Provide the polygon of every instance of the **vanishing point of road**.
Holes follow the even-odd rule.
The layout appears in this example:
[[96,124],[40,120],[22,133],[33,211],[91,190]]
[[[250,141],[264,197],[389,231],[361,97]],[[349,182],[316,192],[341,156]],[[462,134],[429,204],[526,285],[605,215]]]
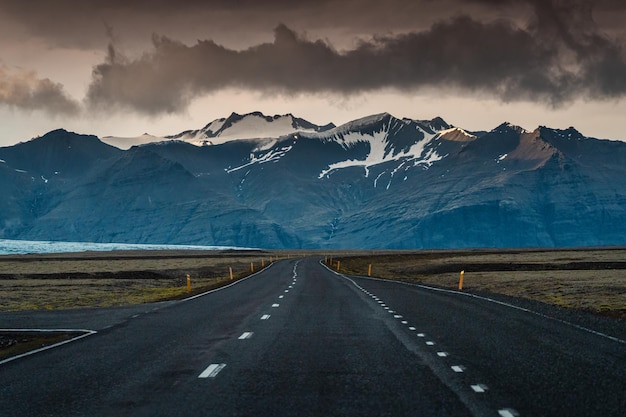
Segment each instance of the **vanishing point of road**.
[[314,258],[281,261],[242,281],[188,300],[116,309],[94,309],[33,313],[3,313],[0,328],[67,328],[91,330],[86,337],[39,353],[0,363],[0,416],[382,416],[569,416],[626,416],[626,324],[616,323],[617,333],[610,334],[514,304],[460,292],[362,277],[348,277],[330,270]]

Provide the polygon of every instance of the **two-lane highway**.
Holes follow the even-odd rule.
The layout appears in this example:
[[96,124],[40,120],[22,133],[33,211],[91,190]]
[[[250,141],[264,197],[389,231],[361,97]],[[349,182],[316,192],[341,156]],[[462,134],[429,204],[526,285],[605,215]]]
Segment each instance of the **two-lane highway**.
[[[0,365],[0,415],[41,416],[335,416],[555,416],[621,416],[626,408],[626,345],[620,338],[610,338],[529,312],[486,300],[387,281],[345,277],[323,267],[316,258],[280,262],[248,279],[196,298],[136,312],[129,310],[125,320],[117,312],[113,326],[102,326],[102,317],[94,313],[97,334],[63,346]],[[62,312],[56,314],[57,327],[64,327]],[[90,328],[88,315],[80,327]]]

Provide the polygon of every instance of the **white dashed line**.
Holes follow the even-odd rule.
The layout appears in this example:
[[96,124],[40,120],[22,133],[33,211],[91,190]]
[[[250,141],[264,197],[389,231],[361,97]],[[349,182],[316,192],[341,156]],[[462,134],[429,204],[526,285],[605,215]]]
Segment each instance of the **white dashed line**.
[[288,289],[283,291],[286,293],[290,292],[289,291]]
[[211,364],[197,377],[200,378],[214,378],[220,371],[226,367],[226,364]]
[[266,320],[270,318],[272,316],[268,314],[265,314],[261,316],[261,320]]
[[403,320],[402,322],[401,320],[401,323],[406,325],[407,323],[408,325],[408,321]]
[[[394,314],[394,318],[399,319],[403,316],[396,314],[395,310],[390,310],[379,298],[367,291],[362,287],[358,286],[355,282],[349,279],[355,285],[362,291],[369,296],[390,313]],[[497,410],[500,417],[517,417],[520,415],[516,410],[509,408]],[[473,384],[469,386],[476,393],[485,393],[489,388],[483,384]],[[460,365],[456,365],[449,367],[456,373],[461,373],[465,372],[465,367]],[[532,311],[515,306],[489,299],[485,300],[494,302],[515,308],[525,311],[531,312]],[[440,351],[436,353],[438,357],[444,358],[450,355],[446,352]],[[435,342],[431,341],[425,341],[426,345],[431,346],[435,345]],[[430,289],[437,291],[438,289],[417,285],[419,287]],[[418,333],[417,336],[421,338],[425,337],[425,333]],[[621,339],[614,338],[607,336],[612,339],[624,343]],[[416,331],[416,328],[411,326],[408,330]],[[442,291],[453,293],[458,293],[455,291],[444,290]],[[408,322],[403,319],[402,324],[408,324]],[[606,335],[590,331],[592,332],[607,337]],[[478,298],[485,299],[482,297],[475,297]]]
[[486,392],[488,388],[486,385],[482,384],[474,384],[476,385],[471,385],[472,390],[477,393],[482,393]]
[[280,299],[284,298],[284,295],[280,295],[279,298]]
[[253,332],[245,332],[237,339],[241,340],[250,338],[253,334]]
[[276,303],[271,305],[273,306],[271,307],[275,308],[279,307],[279,304]]

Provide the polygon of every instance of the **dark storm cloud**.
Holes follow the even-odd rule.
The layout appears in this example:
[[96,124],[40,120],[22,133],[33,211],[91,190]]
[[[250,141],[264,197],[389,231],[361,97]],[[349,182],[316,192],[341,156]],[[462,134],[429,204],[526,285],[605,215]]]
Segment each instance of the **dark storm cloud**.
[[54,46],[74,48],[101,48],[106,41],[107,27],[114,27],[117,35],[128,43],[145,42],[153,32],[188,41],[207,38],[218,39],[240,48],[251,45],[256,36],[265,36],[280,21],[299,31],[318,33],[319,37],[332,38],[336,44],[341,36],[367,36],[377,33],[394,33],[426,30],[435,22],[460,14],[472,16],[477,21],[486,22],[505,16],[518,22],[526,16],[515,16],[522,8],[534,8],[543,23],[549,17],[552,9],[559,14],[587,5],[592,5],[595,11],[601,11],[606,19],[613,22],[610,29],[624,32],[621,22],[626,18],[624,0],[360,0],[237,0],[188,0],[184,1],[158,0],[54,0],[0,0],[0,27],[3,17],[22,28],[29,35]]
[[52,115],[73,115],[78,113],[80,109],[80,105],[66,94],[61,84],[55,83],[46,78],[38,78],[34,72],[21,70],[11,70],[0,65],[0,104],[12,108],[23,110],[40,110],[48,113]]
[[365,30],[386,31],[394,27],[407,29],[430,14],[414,0],[309,0],[298,1],[288,0],[188,0],[182,1],[160,0],[89,0],[29,0],[0,0],[0,16],[5,15],[13,22],[18,22],[29,34],[55,46],[78,48],[91,48],[102,45],[105,33],[103,22],[115,28],[117,34],[127,40],[144,39],[155,31],[182,38],[188,35],[193,39],[197,38],[196,33],[219,33],[231,38],[237,38],[240,32],[267,32],[282,20],[301,28],[310,29],[336,27],[351,29],[357,27]]
[[[282,25],[276,27],[274,41],[238,51],[223,47],[211,41],[201,41],[191,47],[161,35],[153,38],[153,50],[136,59],[125,58],[111,45],[107,61],[95,68],[88,96],[89,105],[108,107],[125,106],[147,113],[175,112],[184,109],[193,98],[227,87],[238,87],[277,94],[321,93],[332,92],[348,94],[388,88],[410,93],[427,88],[495,96],[505,101],[532,100],[557,106],[575,98],[600,99],[623,97],[626,93],[626,56],[623,44],[602,34],[591,19],[591,2],[570,0],[518,0],[531,6],[534,14],[530,24],[521,25],[503,19],[485,22],[466,16],[459,16],[434,24],[430,29],[363,40],[354,49],[339,52],[327,41],[309,39]],[[499,4],[512,3],[517,0],[467,0],[471,2]]]
[[[126,107],[153,114],[178,112],[185,109],[194,98],[228,87],[242,88],[273,94],[329,93],[352,94],[387,88],[395,89],[409,94],[426,89],[497,97],[505,101],[532,100],[557,106],[575,98],[602,99],[623,97],[626,93],[626,60],[622,24],[626,8],[623,0],[266,0],[191,0],[175,2],[168,0],[59,0],[52,2],[45,0],[0,0],[0,19],[7,16],[30,34],[55,46],[87,48],[101,47],[109,39],[115,39],[109,47],[106,60],[93,69],[93,77],[86,99],[88,106],[105,108]],[[137,38],[147,39],[154,31],[168,36],[155,35],[150,49],[142,55],[122,53],[118,40],[137,48]],[[58,91],[57,97],[67,99],[60,86],[48,81],[48,91]],[[278,20],[286,23],[275,28],[274,41],[265,41]],[[188,44],[200,34],[211,40]],[[601,26],[597,20],[598,15],[612,26]]]

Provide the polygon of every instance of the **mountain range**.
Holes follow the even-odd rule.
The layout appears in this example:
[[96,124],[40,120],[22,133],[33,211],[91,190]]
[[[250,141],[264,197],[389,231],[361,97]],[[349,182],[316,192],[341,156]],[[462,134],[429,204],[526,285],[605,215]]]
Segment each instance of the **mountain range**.
[[450,125],[440,117],[430,120],[400,119],[386,113],[369,116],[338,126],[319,126],[292,115],[266,116],[257,112],[214,120],[202,128],[160,138],[146,134],[135,138],[99,137],[57,130],[26,142],[0,149],[0,238],[8,239],[203,245],[280,248],[468,248],[605,246],[626,244],[626,143],[585,137],[573,128],[561,130],[541,126],[531,132],[505,122],[490,131],[472,132]]

